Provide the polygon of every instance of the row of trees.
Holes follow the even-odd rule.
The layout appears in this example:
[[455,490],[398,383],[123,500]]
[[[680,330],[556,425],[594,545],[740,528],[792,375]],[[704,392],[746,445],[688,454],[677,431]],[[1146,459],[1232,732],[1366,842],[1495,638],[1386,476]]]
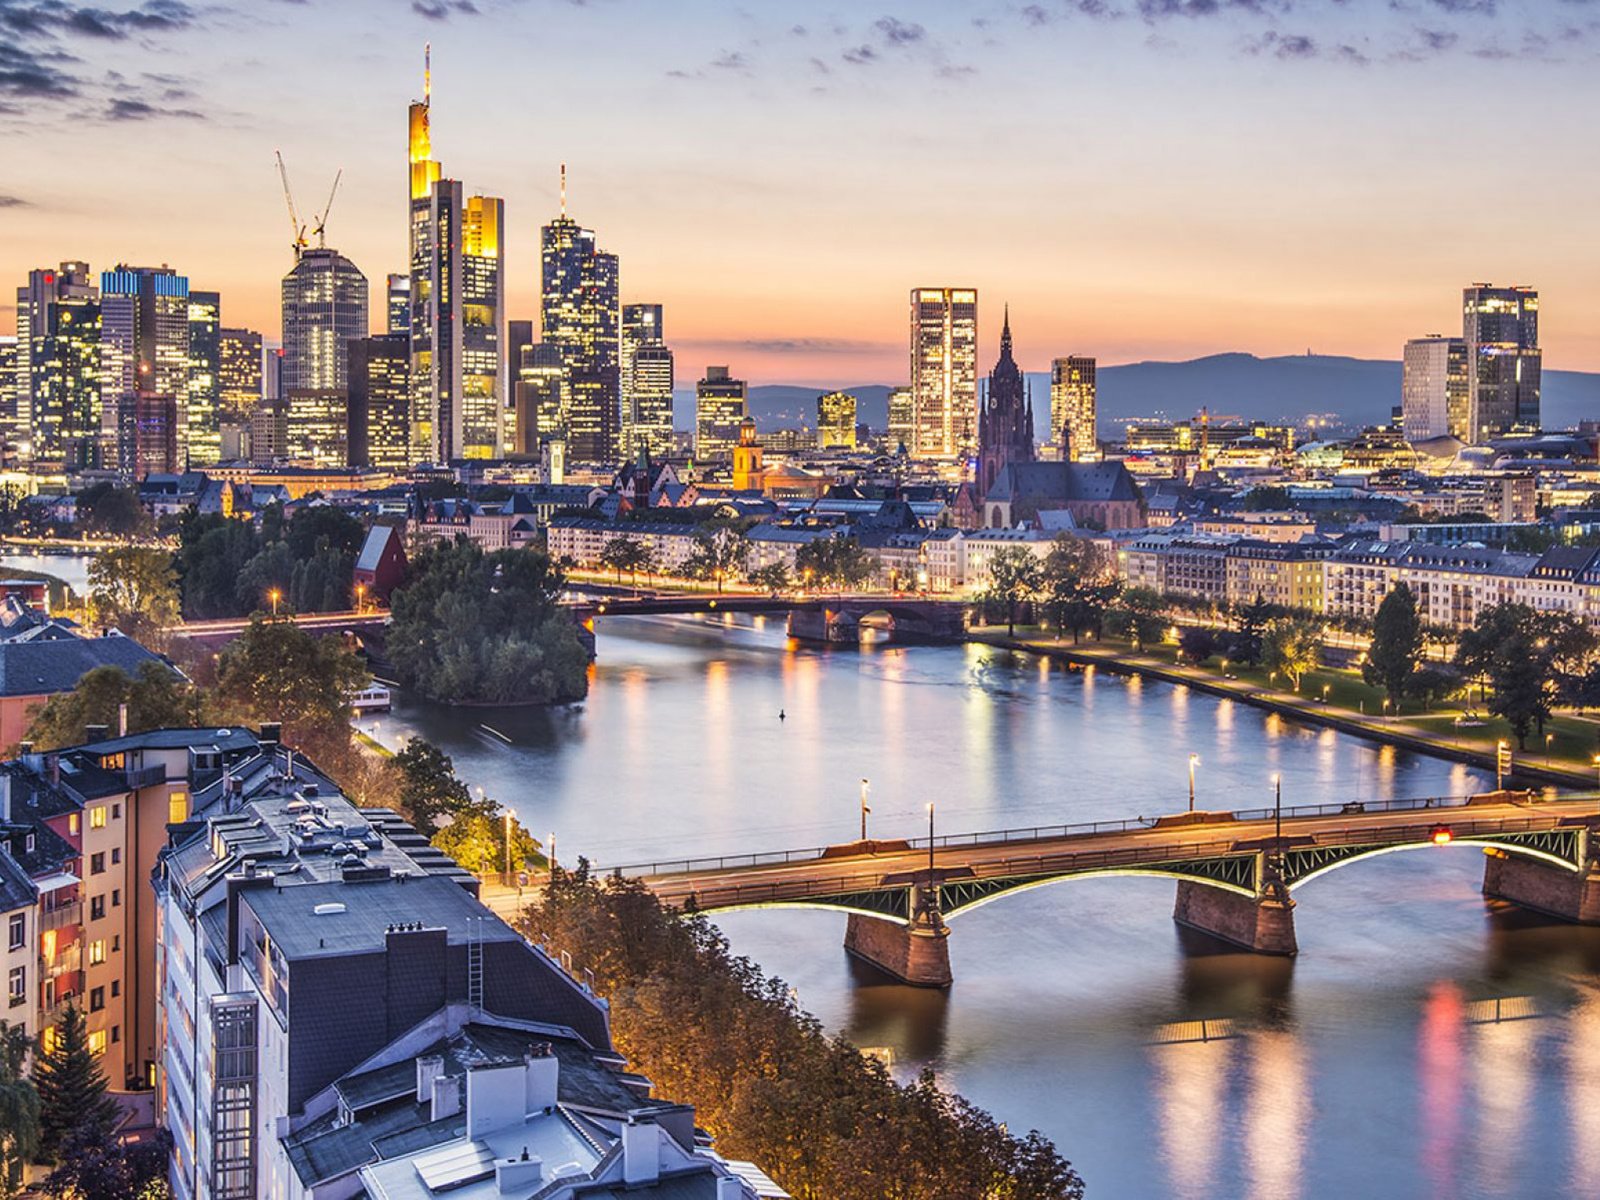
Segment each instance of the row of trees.
[[[776,562],[748,570],[749,541],[738,525],[718,523],[697,532],[693,548],[680,569],[686,578],[716,583],[719,593],[727,581],[742,579],[765,590],[780,592],[798,584],[811,587],[848,589],[864,586],[878,573],[879,563],[854,537],[824,537],[798,547],[793,572],[786,563]],[[619,584],[625,573],[633,583],[642,572],[647,577],[662,570],[663,564],[654,548],[637,539],[619,536],[606,541],[599,557],[600,566],[615,572]]]
[[930,1197],[1009,1197],[1018,1200],[1076,1200],[1083,1195],[1082,1179],[1041,1134],[1013,1135],[986,1113],[940,1088],[929,1072],[907,1086],[896,1085],[884,1067],[839,1038],[829,1038],[816,1020],[801,1010],[788,986],[732,952],[720,931],[702,916],[671,913],[636,880],[593,880],[582,863],[576,873],[557,872],[545,899],[526,911],[519,924],[530,939],[573,953],[576,968],[593,972],[597,992],[609,997],[614,1038],[632,1066],[667,1094],[695,1106],[697,1120],[715,1135],[719,1152],[759,1162],[796,1200],[925,1200]]
[[268,606],[268,596],[276,593],[285,611],[304,612],[336,611],[352,607],[352,577],[355,560],[366,534],[362,521],[330,505],[301,508],[286,522],[281,505],[274,505],[265,510],[259,523],[190,511],[179,524],[179,545],[174,563],[183,615],[195,619],[241,617]]
[[1041,557],[1025,546],[1003,547],[991,556],[988,567],[989,580],[982,599],[1003,607],[1009,634],[1013,632],[1021,606],[1032,603],[1044,620],[1079,640],[1084,633],[1098,634],[1122,592],[1108,555],[1093,542],[1062,533],[1054,540],[1048,553]]

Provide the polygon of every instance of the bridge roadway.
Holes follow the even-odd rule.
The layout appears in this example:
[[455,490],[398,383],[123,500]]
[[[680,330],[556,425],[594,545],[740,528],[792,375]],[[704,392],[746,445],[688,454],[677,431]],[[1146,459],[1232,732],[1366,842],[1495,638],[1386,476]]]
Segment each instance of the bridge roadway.
[[1296,953],[1290,892],[1325,872],[1375,854],[1443,845],[1477,845],[1487,852],[1484,892],[1569,920],[1600,923],[1600,867],[1593,861],[1600,824],[1600,794],[1544,799],[1519,791],[1474,796],[1284,808],[1280,836],[1272,808],[937,837],[933,843],[931,872],[928,839],[867,842],[754,855],[633,865],[610,870],[637,879],[668,904],[704,911],[783,906],[831,908],[849,913],[846,948],[908,982],[941,987],[950,981],[946,921],[1012,892],[1073,878],[1127,874],[1167,876],[1179,881],[1175,919],[1251,951],[1278,954]]

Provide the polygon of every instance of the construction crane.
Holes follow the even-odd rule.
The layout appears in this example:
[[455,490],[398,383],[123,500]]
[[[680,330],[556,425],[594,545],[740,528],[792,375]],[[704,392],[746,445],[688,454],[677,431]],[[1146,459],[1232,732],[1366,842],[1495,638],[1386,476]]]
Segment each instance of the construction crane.
[[336,174],[327,202],[322,213],[318,216],[313,229],[318,242],[318,249],[326,248],[324,238],[326,221],[342,178],[342,167]]
[[297,262],[309,244],[307,237],[307,226],[300,220],[294,203],[285,165],[280,151],[275,151],[278,171],[281,179],[283,191],[291,222],[291,248]]

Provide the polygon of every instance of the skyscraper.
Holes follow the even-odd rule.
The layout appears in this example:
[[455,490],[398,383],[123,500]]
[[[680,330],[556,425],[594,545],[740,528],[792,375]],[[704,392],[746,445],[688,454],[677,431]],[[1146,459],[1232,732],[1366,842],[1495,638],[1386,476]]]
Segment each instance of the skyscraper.
[[189,336],[189,370],[187,398],[188,465],[193,466],[214,465],[220,457],[219,405],[221,366],[220,322],[220,295],[216,292],[190,291],[188,308]]
[[561,215],[541,230],[542,293],[541,297],[542,342],[560,348],[567,371],[567,460],[598,463],[614,460],[621,447],[620,427],[621,413],[619,302],[619,262],[615,255],[598,250],[594,231],[580,227],[565,211],[565,171],[563,167]]
[[24,431],[17,418],[18,399],[21,388],[21,373],[19,369],[19,339],[14,336],[0,336],[0,431],[9,442],[24,436]]
[[101,313],[99,292],[86,262],[66,262],[55,268],[30,271],[28,283],[17,290],[17,391],[15,407],[16,432],[28,458],[43,462],[61,461],[68,470],[102,465]]
[[674,365],[672,353],[664,341],[663,307],[659,304],[633,304],[622,307],[621,339],[622,453],[631,459],[642,450],[653,456],[666,456],[672,450]]
[[1098,461],[1096,359],[1092,357],[1069,356],[1053,360],[1052,368],[1050,414],[1051,426],[1050,437],[1064,461]]
[[151,472],[183,471],[187,460],[187,396],[189,372],[189,280],[168,268],[119,267],[101,274],[101,362],[103,442],[114,448],[116,469],[137,479]]
[[1535,429],[1539,426],[1542,357],[1538,341],[1538,292],[1526,287],[1497,288],[1490,284],[1475,284],[1463,290],[1464,339],[1467,358],[1467,442],[1481,443],[1519,427]]
[[1448,435],[1470,442],[1471,431],[1468,413],[1467,349],[1464,339],[1434,334],[1409,340],[1404,347],[1402,389],[1402,421],[1404,437],[1409,441],[1417,442]]
[[845,392],[836,391],[820,395],[817,400],[817,442],[820,449],[841,449],[852,450],[856,449],[857,397]]
[[386,330],[390,334],[399,333],[409,335],[411,319],[410,310],[410,275],[403,273],[389,273],[387,277],[386,302],[387,321]]
[[404,471],[411,465],[409,379],[409,334],[403,331],[353,340],[349,343],[347,452],[349,466]]
[[262,338],[260,332],[239,328],[222,328],[219,334],[219,407],[222,418],[231,421],[247,421],[263,397]]
[[743,380],[731,378],[728,366],[707,366],[705,376],[697,385],[695,457],[705,462],[729,460],[740,438],[740,427],[747,415],[747,383]]
[[331,248],[306,249],[282,281],[283,391],[337,389],[346,386],[347,342],[368,334],[368,281],[351,261]]
[[497,457],[504,451],[502,424],[506,398],[504,280],[504,201],[484,196],[465,197],[461,182],[443,178],[441,165],[432,159],[430,116],[431,98],[431,56],[425,63],[424,100],[410,104],[409,116],[410,317],[412,394],[411,432],[414,457],[446,462],[456,459]]
[[288,390],[286,400],[286,429],[288,456],[300,464],[320,468],[348,466],[348,393],[345,387],[332,388],[298,388]]
[[946,288],[915,288],[911,293],[910,355],[914,442],[909,448],[917,457],[953,460],[969,455],[975,447],[977,408],[976,344],[977,336],[977,294],[974,289]]
[[998,361],[989,376],[987,389],[979,419],[979,463],[976,492],[979,498],[986,496],[1003,468],[1010,464],[1034,461],[1032,400],[1023,373],[1013,357],[1013,346],[1007,310],[1003,324]]
[[568,376],[561,348],[547,343],[535,343],[520,350],[517,380],[514,386],[512,453],[521,458],[539,458],[544,447],[560,442],[565,446],[568,418]]
[[890,390],[888,397],[887,431],[891,452],[904,445],[909,453],[915,443],[914,405],[911,387],[897,387]]

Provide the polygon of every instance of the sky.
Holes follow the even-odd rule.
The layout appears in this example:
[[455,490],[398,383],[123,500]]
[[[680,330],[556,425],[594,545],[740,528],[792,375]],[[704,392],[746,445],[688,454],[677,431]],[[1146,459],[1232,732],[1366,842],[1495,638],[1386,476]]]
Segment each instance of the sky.
[[715,362],[756,383],[891,384],[907,376],[908,293],[914,286],[977,286],[983,366],[996,354],[1002,305],[1009,303],[1019,359],[1033,371],[1070,352],[1110,363],[1235,351],[1397,358],[1406,337],[1460,330],[1460,288],[1474,280],[1539,287],[1546,367],[1600,371],[1600,241],[1594,233],[1600,157],[1592,116],[1600,99],[1600,0],[859,0],[841,5],[744,0],[177,0],[0,0],[0,333],[13,328],[12,281],[65,259],[173,266],[223,297],[223,320],[278,335],[278,282],[293,260],[273,151],[282,150],[302,213],[319,211],[342,168],[327,235],[372,281],[372,321],[383,323],[383,276],[406,265],[406,105],[422,91],[422,45],[432,41],[434,152],[449,177],[506,200],[509,316],[537,314],[539,225],[557,213],[559,164],[569,164],[569,212],[620,257],[623,300],[662,302],[681,383]]

